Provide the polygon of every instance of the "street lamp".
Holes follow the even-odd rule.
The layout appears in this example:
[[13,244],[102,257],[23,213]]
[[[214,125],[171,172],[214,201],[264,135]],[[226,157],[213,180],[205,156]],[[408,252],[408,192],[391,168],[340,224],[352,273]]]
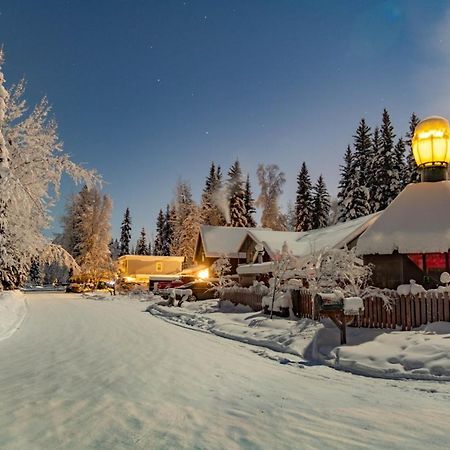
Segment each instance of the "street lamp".
[[413,154],[421,174],[421,180],[426,182],[443,181],[448,179],[448,166],[450,162],[450,126],[448,120],[442,117],[436,116],[431,116],[421,121],[416,127],[412,141]]

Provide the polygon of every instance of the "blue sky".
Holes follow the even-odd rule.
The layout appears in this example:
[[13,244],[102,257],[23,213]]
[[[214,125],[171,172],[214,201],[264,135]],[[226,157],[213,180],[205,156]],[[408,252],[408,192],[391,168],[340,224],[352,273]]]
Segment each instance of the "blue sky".
[[[125,207],[130,206],[136,235],[142,225],[152,232],[158,210],[171,200],[176,181],[181,177],[189,180],[198,199],[212,159],[226,171],[237,156],[252,178],[255,195],[258,191],[255,175],[257,163],[277,163],[286,174],[287,180],[283,201],[294,199],[296,174],[302,161],[306,161],[314,181],[322,172],[331,193],[335,196],[342,156],[360,118],[364,116],[372,126],[378,124],[385,106],[390,112],[398,135],[405,133],[409,115],[414,110],[422,117],[432,114],[450,115],[450,63],[450,17],[448,1],[327,1],[259,0],[63,1],[3,0],[0,6],[0,39],[6,53],[5,73],[10,84],[23,76],[28,80],[27,98],[31,104],[46,94],[54,109],[66,150],[77,161],[98,169],[106,181],[105,190],[114,199],[113,232],[117,236]],[[64,194],[78,189],[65,181]],[[54,213],[61,214],[61,204]]]

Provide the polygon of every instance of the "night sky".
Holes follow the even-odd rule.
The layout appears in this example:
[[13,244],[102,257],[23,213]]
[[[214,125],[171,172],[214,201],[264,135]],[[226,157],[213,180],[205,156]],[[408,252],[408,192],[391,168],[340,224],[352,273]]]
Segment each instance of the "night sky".
[[[219,163],[225,172],[238,156],[245,172],[251,173],[255,195],[258,191],[255,175],[257,163],[277,163],[287,176],[283,204],[294,197],[297,172],[302,161],[306,160],[314,182],[321,172],[332,195],[336,194],[340,163],[360,118],[364,116],[371,126],[379,124],[384,106],[390,111],[397,134],[405,133],[410,112],[415,111],[422,117],[433,114],[450,116],[450,3],[446,1],[340,1],[234,0],[87,1],[3,0],[0,4],[0,40],[6,53],[5,73],[8,85],[24,76],[28,80],[27,98],[32,105],[43,95],[47,95],[54,109],[66,150],[77,161],[98,169],[106,181],[105,190],[114,199],[113,232],[117,236],[125,207],[130,206],[135,237],[142,225],[152,232],[158,210],[171,200],[176,182],[180,177],[191,181],[195,197],[199,199],[211,160]],[[66,180],[63,191],[65,195],[78,189]],[[62,204],[55,209],[55,217],[62,213]]]

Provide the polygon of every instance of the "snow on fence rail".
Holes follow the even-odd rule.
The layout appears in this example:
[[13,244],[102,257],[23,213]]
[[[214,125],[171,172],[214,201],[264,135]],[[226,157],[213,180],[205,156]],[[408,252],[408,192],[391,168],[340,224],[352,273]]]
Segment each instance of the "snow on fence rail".
[[225,288],[221,290],[220,297],[223,300],[228,300],[232,302],[232,303],[244,305],[251,307],[253,311],[258,311],[262,309],[262,300],[263,294],[252,292],[245,288],[238,288],[235,287],[231,288]]
[[[416,295],[398,296],[394,291],[391,295],[392,303],[391,309],[385,308],[383,298],[372,296],[364,299],[364,311],[360,319],[360,326],[371,328],[395,328],[399,325],[403,331],[408,331],[415,327],[438,321],[445,321],[450,322],[450,300],[449,293],[445,292],[428,291],[428,292]],[[293,291],[293,307],[294,313],[297,317],[314,319],[313,312],[313,302],[310,294],[308,290],[301,290],[297,291]],[[356,321],[352,326],[357,326]]]

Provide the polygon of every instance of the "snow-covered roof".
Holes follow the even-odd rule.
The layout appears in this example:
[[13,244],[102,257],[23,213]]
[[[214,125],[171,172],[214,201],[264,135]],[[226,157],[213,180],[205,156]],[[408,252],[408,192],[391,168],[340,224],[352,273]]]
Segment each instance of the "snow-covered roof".
[[357,245],[357,254],[391,254],[396,250],[400,253],[423,253],[446,252],[450,249],[450,181],[442,181],[440,182],[425,182],[408,185],[398,196],[381,214],[379,218],[359,239]]
[[271,261],[267,262],[251,264],[242,264],[238,266],[236,270],[239,275],[250,274],[261,274],[273,272],[274,268],[274,263]]
[[319,229],[305,232],[284,232],[268,230],[259,230],[249,229],[248,234],[256,241],[262,244],[271,258],[281,251],[285,241],[289,250],[297,257],[305,257],[329,248],[342,248],[347,245],[369,227],[378,218],[378,213]]
[[239,250],[247,235],[249,228],[201,225],[200,228],[200,235],[203,245],[204,252],[206,257],[219,257],[224,256],[230,258],[239,258]]

